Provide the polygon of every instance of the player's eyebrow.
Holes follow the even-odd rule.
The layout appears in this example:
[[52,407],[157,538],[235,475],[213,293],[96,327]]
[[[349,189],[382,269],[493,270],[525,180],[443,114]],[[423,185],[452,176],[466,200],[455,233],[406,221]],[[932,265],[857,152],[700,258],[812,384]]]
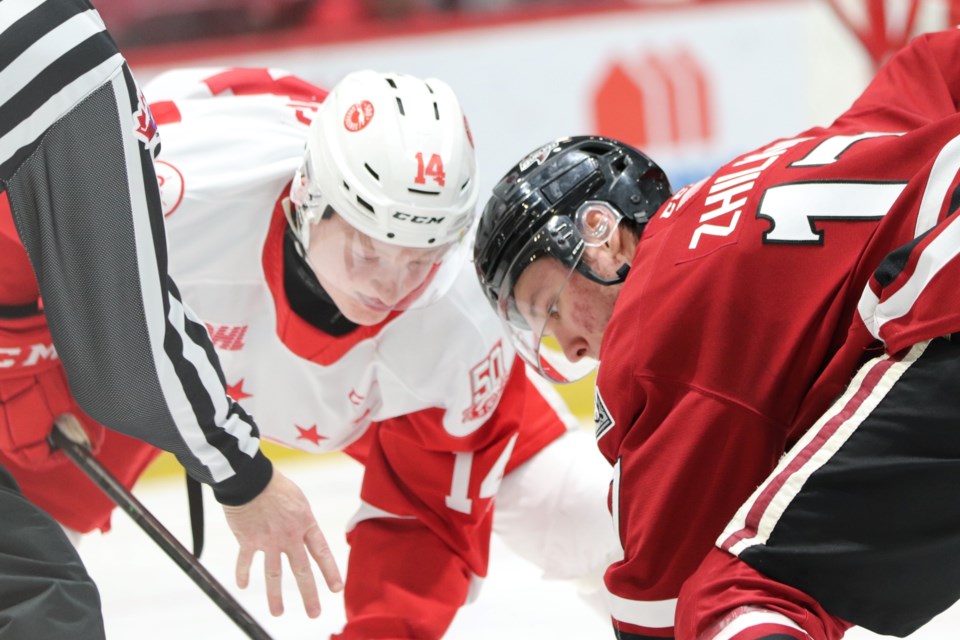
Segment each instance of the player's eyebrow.
[[[529,309],[532,317],[538,315],[542,301],[545,296],[543,287],[539,287],[532,297]],[[542,316],[545,320],[549,314],[543,312]]]
[[358,233],[361,245],[365,248],[370,250],[375,251],[376,249],[370,237],[363,233]]

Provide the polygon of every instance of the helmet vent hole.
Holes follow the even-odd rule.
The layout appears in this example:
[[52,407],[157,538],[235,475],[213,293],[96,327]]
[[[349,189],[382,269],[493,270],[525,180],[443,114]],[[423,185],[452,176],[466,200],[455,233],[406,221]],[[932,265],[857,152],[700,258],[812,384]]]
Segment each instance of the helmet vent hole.
[[356,199],[359,204],[366,209],[372,214],[374,213],[374,208],[367,202],[357,195]]
[[396,83],[393,78],[386,78],[386,82],[394,89],[398,88],[397,87]]
[[343,181],[342,184],[346,191],[351,191],[350,185],[345,181]]
[[426,83],[424,83],[428,90],[431,94],[434,94],[434,91],[430,85],[431,84],[424,82]]
[[408,192],[413,193],[425,195],[440,195],[440,192],[436,191],[432,191],[410,188],[408,188]]
[[396,101],[397,105],[400,115],[405,115],[405,113],[403,103],[400,97],[396,97]]
[[591,141],[579,146],[579,148],[588,153],[601,156],[610,151],[610,146]]
[[395,233],[391,232],[389,232],[386,234],[388,238],[393,238],[395,237]]
[[427,240],[428,244],[433,244],[435,242],[436,238],[431,238]]
[[434,110],[435,118],[438,122],[440,120],[440,116],[438,107],[437,102],[434,102],[433,105]]
[[467,179],[462,185],[460,189],[461,192],[465,191],[469,185],[472,179],[468,178]]
[[373,178],[379,182],[380,178],[379,179],[379,174],[370,167],[369,164],[365,163],[364,167],[367,171]]

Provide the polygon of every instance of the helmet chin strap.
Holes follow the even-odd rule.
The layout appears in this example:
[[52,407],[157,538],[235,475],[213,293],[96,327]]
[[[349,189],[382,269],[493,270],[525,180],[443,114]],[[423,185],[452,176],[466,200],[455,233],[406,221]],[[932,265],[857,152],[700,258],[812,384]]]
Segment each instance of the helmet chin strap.
[[616,283],[620,283],[624,282],[630,270],[631,266],[629,263],[625,263],[616,271],[617,277]]
[[594,282],[604,286],[609,286],[619,284],[624,282],[630,270],[631,266],[628,262],[620,266],[616,272],[616,278],[603,278],[598,275],[588,267],[581,269],[578,264],[577,271],[580,271],[585,277]]

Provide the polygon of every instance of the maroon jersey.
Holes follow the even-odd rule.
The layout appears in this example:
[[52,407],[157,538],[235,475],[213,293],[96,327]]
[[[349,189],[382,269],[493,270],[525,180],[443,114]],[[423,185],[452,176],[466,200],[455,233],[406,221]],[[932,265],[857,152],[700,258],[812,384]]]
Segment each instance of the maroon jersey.
[[[599,448],[615,469],[611,508],[624,550],[624,559],[610,566],[605,576],[617,628],[627,633],[658,637],[671,635],[677,594],[738,508],[774,467],[779,456],[835,401],[865,358],[885,348],[900,349],[914,340],[958,330],[960,318],[956,296],[933,298],[930,287],[943,287],[957,266],[952,260],[949,214],[960,162],[960,118],[957,114],[960,74],[948,75],[960,55],[960,31],[924,36],[888,64],[851,108],[831,125],[777,141],[738,158],[698,184],[682,189],[662,207],[645,229],[604,338],[597,382],[596,423]],[[927,267],[935,255],[937,273]]]

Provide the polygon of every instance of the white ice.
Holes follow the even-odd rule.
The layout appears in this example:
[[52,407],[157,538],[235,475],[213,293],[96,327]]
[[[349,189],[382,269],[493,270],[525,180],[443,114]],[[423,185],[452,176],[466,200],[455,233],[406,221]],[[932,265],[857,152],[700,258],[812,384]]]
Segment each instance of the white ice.
[[[203,638],[214,640],[242,640],[247,637],[130,518],[116,510],[111,533],[87,535],[80,546],[81,555],[100,588],[108,638],[115,640],[161,640]],[[613,639],[610,624],[581,600],[571,584],[541,580],[539,569],[519,558],[493,537],[489,574],[476,601],[461,610],[445,637],[455,640],[504,639]],[[341,628],[344,621],[342,596],[321,589],[323,613],[315,620],[307,619],[291,575],[284,575],[284,616],[273,618],[267,610],[260,556],[248,589],[240,591],[235,585],[234,572],[237,545],[210,493],[205,494],[206,545],[202,557],[203,564],[275,640],[324,639]],[[345,457],[324,456],[322,460],[281,461],[282,470],[297,482],[308,494],[321,526],[343,571],[348,551],[343,528],[357,507],[362,467]],[[154,479],[141,482],[135,489],[136,497],[190,548],[186,494],[182,479]],[[960,636],[960,607],[954,607],[913,635],[910,640],[944,640]],[[860,628],[847,633],[848,640],[865,640],[881,638]]]

